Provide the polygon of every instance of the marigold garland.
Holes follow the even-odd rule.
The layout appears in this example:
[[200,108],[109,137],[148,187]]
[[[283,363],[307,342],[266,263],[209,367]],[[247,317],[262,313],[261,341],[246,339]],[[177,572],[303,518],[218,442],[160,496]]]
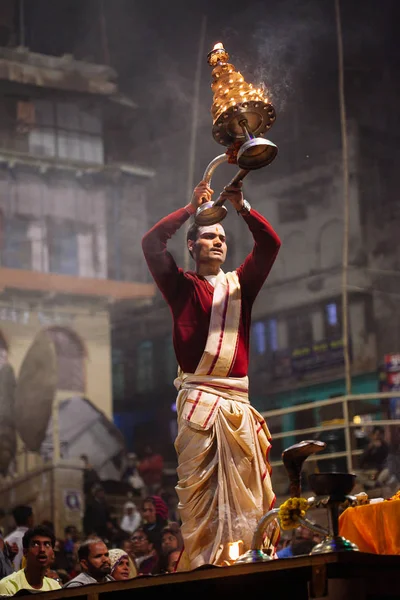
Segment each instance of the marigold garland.
[[389,500],[400,500],[400,490],[398,490],[393,496],[388,499]]
[[305,498],[301,498],[293,497],[284,502],[280,507],[278,516],[280,521],[281,529],[286,530],[293,529],[298,527],[298,518],[304,518],[309,507],[309,503]]

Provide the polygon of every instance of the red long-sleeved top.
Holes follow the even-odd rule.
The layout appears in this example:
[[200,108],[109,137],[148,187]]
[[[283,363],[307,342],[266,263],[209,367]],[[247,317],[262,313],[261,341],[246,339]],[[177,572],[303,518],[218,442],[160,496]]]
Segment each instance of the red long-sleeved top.
[[[192,271],[185,272],[177,266],[172,256],[167,249],[167,242],[191,215],[187,208],[182,208],[161,219],[143,238],[142,246],[146,261],[153,277],[171,310],[173,318],[173,342],[177,360],[182,370],[187,373],[194,373],[204,351],[208,334],[214,288],[205,278]],[[254,246],[252,251],[236,271],[240,282],[242,301],[237,353],[229,375],[233,377],[242,377],[248,374],[249,344],[252,305],[271,269],[280,247],[280,239],[266,219],[252,208],[250,214],[243,216],[254,238]]]

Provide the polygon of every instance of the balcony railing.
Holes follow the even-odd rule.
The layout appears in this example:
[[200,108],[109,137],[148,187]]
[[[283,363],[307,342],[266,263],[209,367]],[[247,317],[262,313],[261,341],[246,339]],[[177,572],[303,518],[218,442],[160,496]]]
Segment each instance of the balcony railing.
[[[281,458],[281,452],[293,444],[310,438],[326,442],[326,450],[308,458],[305,464],[305,474],[316,471],[345,471],[352,472],[358,468],[358,458],[363,452],[363,447],[370,441],[367,435],[370,429],[378,425],[385,429],[385,438],[388,443],[395,438],[395,431],[400,425],[400,419],[391,418],[390,399],[396,399],[400,402],[400,392],[384,392],[367,394],[353,394],[267,411],[262,413],[271,432],[272,438],[272,447],[270,460],[273,471],[273,483],[277,495],[285,495],[285,489],[288,485],[288,479]],[[291,427],[283,427],[283,422],[295,424],[299,420],[311,426]],[[324,421],[319,415],[328,410],[335,417]]]

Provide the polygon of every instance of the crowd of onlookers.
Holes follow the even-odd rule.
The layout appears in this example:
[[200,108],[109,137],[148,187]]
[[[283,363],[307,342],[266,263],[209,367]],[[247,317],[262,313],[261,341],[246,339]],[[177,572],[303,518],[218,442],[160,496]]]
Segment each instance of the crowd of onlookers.
[[[124,580],[143,575],[155,575],[173,573],[179,561],[184,559],[183,544],[175,490],[166,488],[163,479],[163,459],[148,446],[140,462],[134,454],[127,455],[121,474],[121,481],[128,485],[129,492],[125,499],[121,516],[116,517],[115,507],[109,505],[103,483],[86,456],[82,456],[84,471],[85,510],[81,530],[72,525],[65,527],[63,538],[56,538],[53,523],[45,521],[35,526],[33,510],[30,506],[17,506],[12,512],[16,528],[4,538],[0,531],[0,596],[14,595],[20,590],[42,591],[73,587],[102,582]],[[357,479],[367,491],[383,484],[394,483],[398,489],[398,474],[388,462],[389,450],[382,428],[378,426],[373,429],[369,441],[360,458],[360,473]],[[277,551],[278,558],[308,554],[319,540],[309,529],[298,527],[289,538],[282,536]]]
[[[53,523],[45,522],[35,526],[33,522],[33,512],[30,506],[18,506],[13,512],[16,529],[4,538],[0,536],[0,595],[13,595],[21,589],[44,591],[133,578],[142,575],[156,575],[174,572],[183,548],[183,542],[179,523],[169,520],[168,506],[161,496],[152,495],[143,499],[139,508],[133,501],[126,502],[121,522],[117,524],[112,520],[99,530],[93,521],[89,530],[84,522],[84,531],[80,532],[73,526],[65,527],[63,539],[55,538]],[[100,503],[106,505],[104,497],[100,495]]]
[[85,454],[80,457],[83,462],[83,488],[85,499],[85,508],[81,530],[71,524],[66,527],[62,538],[56,538],[53,523],[45,521],[35,525],[33,511],[30,506],[17,506],[12,512],[16,528],[4,538],[0,533],[0,596],[14,595],[20,590],[43,591],[80,586],[89,584],[130,579],[142,575],[168,574],[174,571],[183,549],[183,544],[177,507],[177,498],[174,490],[168,490],[163,479],[163,458],[147,445],[140,460],[135,454],[128,454],[122,467],[121,478],[127,490],[121,516],[115,506],[110,506],[105,485]]

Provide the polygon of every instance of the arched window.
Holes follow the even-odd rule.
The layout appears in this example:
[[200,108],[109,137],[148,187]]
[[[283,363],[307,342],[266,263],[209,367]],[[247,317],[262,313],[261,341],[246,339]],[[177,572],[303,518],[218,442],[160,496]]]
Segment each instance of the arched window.
[[84,363],[85,353],[82,343],[77,335],[69,329],[58,327],[52,327],[46,331],[54,344],[57,358],[58,382],[57,389],[70,390],[84,393],[85,389]]
[[8,362],[8,347],[6,342],[1,332],[0,333],[0,368],[5,364]]

